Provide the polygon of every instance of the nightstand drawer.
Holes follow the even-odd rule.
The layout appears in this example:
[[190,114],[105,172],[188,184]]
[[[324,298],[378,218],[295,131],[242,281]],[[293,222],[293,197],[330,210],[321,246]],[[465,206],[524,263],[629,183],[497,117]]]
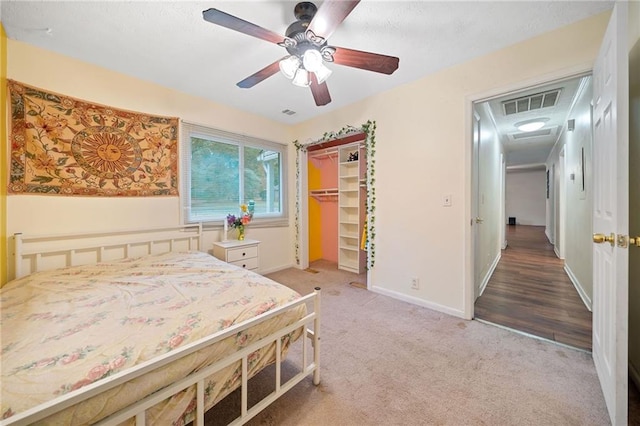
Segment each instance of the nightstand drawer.
[[258,261],[257,257],[251,257],[253,258],[249,258],[231,262],[228,263],[241,267],[245,269],[252,270],[257,269],[258,265]]
[[256,245],[252,247],[243,247],[232,249],[227,250],[227,262],[233,263],[240,260],[252,258],[257,258],[258,254],[258,249]]
[[242,268],[253,271],[257,273],[259,269],[259,247],[260,241],[256,240],[247,239],[245,240],[234,240],[218,242],[214,242],[213,247],[213,255],[219,259]]

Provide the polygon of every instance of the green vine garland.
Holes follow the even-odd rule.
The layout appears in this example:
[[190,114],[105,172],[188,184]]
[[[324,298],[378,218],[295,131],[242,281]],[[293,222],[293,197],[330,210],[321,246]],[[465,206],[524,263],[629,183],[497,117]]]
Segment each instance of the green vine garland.
[[[322,138],[314,143],[322,143],[341,138],[353,134],[362,132],[365,133],[365,148],[367,156],[367,168],[365,177],[367,185],[367,194],[365,202],[365,208],[367,215],[367,237],[366,241],[367,251],[367,270],[372,269],[375,263],[375,202],[376,198],[375,187],[375,138],[376,122],[369,120],[359,128],[351,126],[346,126],[337,132],[328,132],[324,133]],[[307,147],[296,140],[293,143],[297,150],[296,161],[296,200],[295,207],[296,211],[295,216],[295,251],[296,265],[300,264],[299,230],[300,220],[300,151],[305,152]]]
[[295,254],[296,264],[300,266],[299,245],[299,236],[300,232],[299,228],[300,204],[300,156],[299,154],[300,150],[306,151],[305,147],[296,140],[292,142],[296,148],[297,153],[296,158],[296,190],[295,213]]
[[376,199],[375,184],[375,138],[376,122],[370,120],[361,126],[366,135],[365,144],[365,149],[367,154],[366,187],[367,194],[365,202],[365,209],[367,213],[367,239],[366,243],[368,247],[367,266],[367,270],[372,269],[375,263],[375,237],[376,233],[375,224],[375,203]]

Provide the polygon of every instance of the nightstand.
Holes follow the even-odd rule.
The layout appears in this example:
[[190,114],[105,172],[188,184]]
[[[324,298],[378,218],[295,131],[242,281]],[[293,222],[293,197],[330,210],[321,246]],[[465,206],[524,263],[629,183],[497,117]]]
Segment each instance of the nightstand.
[[214,242],[213,247],[213,255],[217,258],[224,261],[252,271],[257,272],[259,265],[259,252],[258,247],[261,241],[246,239],[244,240],[231,240],[224,242]]

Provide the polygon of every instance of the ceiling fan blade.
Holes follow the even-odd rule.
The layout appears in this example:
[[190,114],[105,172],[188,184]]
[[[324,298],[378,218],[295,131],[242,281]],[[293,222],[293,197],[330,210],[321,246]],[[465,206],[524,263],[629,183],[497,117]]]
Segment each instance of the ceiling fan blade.
[[324,38],[325,40],[328,39],[335,30],[351,12],[360,1],[361,0],[325,0],[318,9],[308,27],[313,33]]
[[317,79],[314,73],[309,73],[310,78],[311,82],[310,88],[317,106],[322,106],[327,104],[331,102],[331,98],[325,81],[321,84],[318,84]]
[[335,47],[336,51],[333,55],[333,62],[337,64],[376,72],[390,75],[399,67],[399,58],[375,53],[361,51],[339,47]]
[[279,63],[282,58],[271,64],[257,72],[241,81],[237,83],[237,86],[241,88],[250,88],[266,79],[271,76],[275,74],[279,71]]
[[274,43],[281,43],[285,38],[283,36],[254,24],[231,15],[214,8],[210,8],[210,9],[203,11],[203,18],[207,21],[245,34],[267,41]]

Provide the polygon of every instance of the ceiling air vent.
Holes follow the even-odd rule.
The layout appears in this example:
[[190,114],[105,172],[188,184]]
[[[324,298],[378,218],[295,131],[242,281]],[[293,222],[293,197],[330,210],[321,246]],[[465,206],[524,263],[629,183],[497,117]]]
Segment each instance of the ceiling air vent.
[[516,140],[526,138],[534,137],[547,136],[551,134],[552,130],[553,129],[543,129],[541,130],[534,131],[528,132],[516,133],[512,135],[513,139]]
[[555,106],[558,100],[561,89],[555,89],[555,90],[539,93],[524,97],[508,100],[502,102],[504,114],[508,116],[509,115],[535,110],[548,107]]
[[292,110],[288,109],[286,109],[282,111],[282,113],[288,115],[292,115],[296,114],[296,112]]

